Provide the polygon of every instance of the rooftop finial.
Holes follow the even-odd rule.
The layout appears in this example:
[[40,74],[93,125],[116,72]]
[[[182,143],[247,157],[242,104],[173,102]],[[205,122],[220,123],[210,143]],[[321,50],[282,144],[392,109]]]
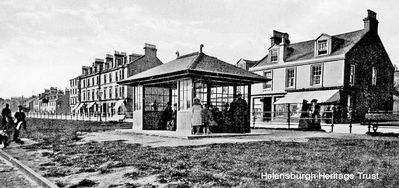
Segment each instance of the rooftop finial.
[[180,55],[179,54],[179,51],[176,51],[177,59]]
[[200,53],[203,53],[202,48],[203,50],[204,45],[202,43],[200,46]]

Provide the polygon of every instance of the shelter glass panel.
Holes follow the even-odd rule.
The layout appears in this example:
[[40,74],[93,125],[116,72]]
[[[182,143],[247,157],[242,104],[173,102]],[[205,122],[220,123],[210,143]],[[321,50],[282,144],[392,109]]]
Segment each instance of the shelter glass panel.
[[141,110],[142,104],[142,86],[136,86],[138,87],[134,87],[134,110],[136,111]]
[[179,82],[179,91],[180,93],[179,104],[180,102],[179,109],[182,110],[191,108],[192,94],[192,83],[190,79],[184,79]]
[[170,102],[169,98],[170,96],[170,90],[169,88],[157,87],[146,87],[145,90],[145,111],[162,111],[166,106],[168,102]]

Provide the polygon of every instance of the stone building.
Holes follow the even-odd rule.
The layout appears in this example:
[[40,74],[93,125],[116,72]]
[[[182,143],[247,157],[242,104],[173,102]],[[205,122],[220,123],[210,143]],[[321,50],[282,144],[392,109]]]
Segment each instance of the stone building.
[[375,12],[368,10],[367,17],[363,19],[364,29],[333,35],[323,33],[307,41],[295,43],[291,43],[288,33],[274,31],[268,51],[264,58],[248,70],[257,73],[273,80],[262,84],[257,84],[252,87],[253,101],[253,110],[263,112],[261,119],[265,121],[277,120],[287,114],[278,112],[292,112],[293,116],[299,115],[303,98],[309,101],[316,99],[322,106],[322,111],[334,107],[338,110],[336,118],[342,121],[347,121],[350,115],[353,121],[363,121],[365,113],[369,110],[373,111],[382,110],[387,111],[392,109],[392,103],[394,68],[378,34],[378,20]]
[[145,44],[144,51],[144,55],[137,54],[133,53],[129,55],[125,52],[115,51],[113,55],[109,54],[106,55],[105,60],[103,59],[96,58],[92,65],[93,66],[82,66],[82,74],[70,80],[71,96],[70,94],[71,108],[71,112],[74,114],[96,115],[101,113],[102,115],[108,117],[117,114],[125,114],[131,117],[132,109],[132,88],[124,85],[119,85],[117,82],[142,71],[162,64],[162,62],[158,59],[156,46],[151,44]]

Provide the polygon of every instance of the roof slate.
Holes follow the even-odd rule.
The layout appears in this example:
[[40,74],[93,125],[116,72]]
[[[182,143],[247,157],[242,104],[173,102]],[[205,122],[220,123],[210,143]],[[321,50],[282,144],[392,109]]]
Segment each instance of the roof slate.
[[[302,60],[315,59],[320,57],[314,56],[314,44],[315,40],[309,40],[303,42],[295,43],[288,45],[288,52],[285,63],[286,62],[290,62]],[[342,40],[342,43],[329,54],[329,56],[339,55],[347,53],[366,33],[366,31],[362,29],[363,30],[359,30],[351,32],[335,35],[331,36],[337,40]],[[256,66],[262,66],[268,64],[269,64],[269,58],[263,58],[263,59],[259,61],[259,62]]]
[[132,76],[122,81],[122,83],[127,83],[131,81],[139,79],[150,78],[154,76],[166,75],[175,73],[183,71],[189,71],[189,70],[202,72],[205,73],[217,73],[226,75],[239,76],[243,77],[261,79],[265,79],[264,77],[240,68],[233,65],[220,60],[215,57],[209,56],[205,54],[196,52],[182,56],[181,56],[176,59],[148,70],[142,72]]

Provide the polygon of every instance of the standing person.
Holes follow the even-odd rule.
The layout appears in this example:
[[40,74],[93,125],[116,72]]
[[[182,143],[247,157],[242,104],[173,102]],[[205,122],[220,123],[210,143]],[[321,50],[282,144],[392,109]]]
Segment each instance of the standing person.
[[236,132],[242,133],[246,133],[250,132],[249,122],[247,120],[248,113],[247,112],[248,108],[247,103],[243,98],[242,100],[242,96],[240,93],[237,95],[237,99],[235,103],[235,116]]
[[1,114],[2,116],[2,125],[5,126],[7,122],[7,118],[6,120],[7,117],[11,117],[11,110],[9,109],[9,105],[10,104],[6,103],[6,107],[3,109]]
[[309,121],[308,117],[309,119],[308,105],[307,100],[303,99],[301,111],[301,113],[299,121],[298,128],[303,129],[308,129],[309,127]]
[[226,102],[222,110],[223,122],[223,124],[221,126],[221,132],[226,133],[230,132],[229,131],[228,127],[231,126],[230,119],[229,104],[230,103]]
[[191,133],[194,134],[199,134],[199,131],[202,125],[202,115],[201,117],[202,106],[199,98],[194,98],[194,102],[192,108],[191,121],[192,129]]
[[20,105],[17,107],[19,108],[18,112],[15,113],[14,117],[15,117],[17,121],[16,123],[17,125],[15,126],[13,140],[14,141],[17,143],[22,144],[24,143],[19,137],[20,132],[21,128],[25,128],[23,129],[26,130],[26,119],[25,121],[26,116],[22,109],[22,106]]
[[212,117],[213,121],[210,123],[211,127],[211,131],[214,133],[220,133],[221,126],[223,123],[222,113],[217,106],[214,106],[211,111],[212,115]]
[[210,123],[212,120],[212,115],[210,109],[209,111],[209,106],[211,105],[205,104],[205,106],[203,109],[202,107],[201,114],[203,126],[204,134],[210,134],[211,132],[209,130]]
[[177,117],[177,104],[175,103],[173,108],[173,112],[171,122],[168,124],[171,126],[170,130],[175,131],[176,131],[176,129],[177,121],[176,123]]
[[153,104],[151,106],[153,111],[158,111],[158,105],[156,100],[154,100]]
[[313,111],[312,112],[312,123],[310,129],[313,130],[321,130],[320,119],[320,106],[317,102],[317,99],[314,99],[311,101],[313,106],[312,107]]
[[161,116],[160,125],[160,130],[165,130],[167,129],[167,125],[168,121],[170,121],[171,120],[173,115],[173,111],[171,106],[171,102],[167,102],[167,105],[164,110]]

